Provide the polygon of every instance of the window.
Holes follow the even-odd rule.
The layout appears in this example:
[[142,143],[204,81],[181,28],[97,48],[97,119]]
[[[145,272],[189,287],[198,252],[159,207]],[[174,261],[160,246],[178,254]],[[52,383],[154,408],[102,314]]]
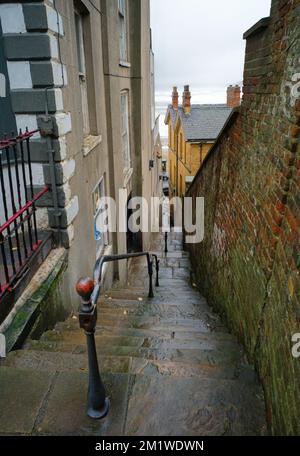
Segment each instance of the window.
[[78,68],[81,96],[82,108],[83,124],[83,128],[84,136],[90,135],[89,105],[88,107],[88,96],[86,76],[86,62],[85,53],[84,30],[84,26],[83,24],[84,20],[83,15],[76,11],[75,12],[75,19],[76,37]]
[[128,58],[127,51],[127,40],[126,19],[126,0],[118,0],[118,4],[119,24],[119,35],[120,57],[120,62],[127,62]]
[[103,251],[106,245],[108,245],[108,232],[103,232],[103,228],[101,225],[100,215],[104,212],[106,208],[102,199],[106,197],[105,186],[105,179],[106,178],[102,177],[99,182],[96,186],[93,192],[93,199],[94,221],[94,232],[96,244],[96,257],[98,258]]
[[122,92],[121,95],[121,144],[123,156],[124,164],[124,169],[127,170],[131,168],[131,157],[130,150],[129,127],[129,117],[128,96],[128,92]]
[[86,73],[85,58],[84,47],[83,26],[83,19],[81,14],[76,11],[75,12],[75,18],[76,36],[77,52],[78,66],[79,74],[85,77]]

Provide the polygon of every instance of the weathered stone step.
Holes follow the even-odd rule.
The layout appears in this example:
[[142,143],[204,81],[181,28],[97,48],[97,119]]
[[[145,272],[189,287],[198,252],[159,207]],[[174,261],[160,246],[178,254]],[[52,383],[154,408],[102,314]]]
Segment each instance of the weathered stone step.
[[190,304],[194,304],[196,306],[203,306],[210,310],[206,300],[199,295],[198,291],[189,289],[188,293],[183,289],[177,290],[176,288],[166,289],[160,287],[155,289],[155,294],[153,298],[148,298],[148,293],[144,290],[141,292],[134,292],[130,290],[118,291],[112,291],[100,296],[99,303],[108,303],[112,300],[121,301],[128,301],[137,302],[141,301],[145,302],[149,302],[149,304],[162,303],[167,303],[176,305],[180,303],[182,304],[186,303]]
[[[137,358],[141,360],[136,362],[136,366],[143,366],[146,362],[161,363],[172,363],[173,367],[178,363],[183,370],[186,364],[192,366],[206,369],[214,368],[227,371],[229,368],[233,378],[235,372],[240,369],[246,364],[241,353],[227,353],[214,350],[166,350],[163,352],[157,349],[152,349],[129,347],[111,346],[113,347],[98,347],[98,355],[100,360],[111,357],[116,358],[124,357],[127,358]],[[31,351],[46,352],[52,352],[56,354],[67,353],[75,355],[82,355],[87,356],[86,344],[76,344],[52,341],[31,341],[27,343],[26,348]]]
[[[152,253],[157,255],[159,259],[175,259],[173,258],[180,259],[189,259],[190,256],[189,253],[181,250],[176,250],[171,252],[171,251],[166,254],[161,250],[151,250],[151,254]],[[141,257],[142,258],[137,258],[132,261],[132,264],[138,264],[144,266],[145,264],[145,258]]]
[[149,360],[141,358],[131,358],[131,365],[130,372],[136,374],[145,375],[147,376],[160,375],[185,378],[190,378],[194,377],[203,378],[221,379],[234,380],[239,379],[246,382],[252,383],[257,381],[257,377],[253,367],[246,364],[237,365],[235,364],[213,365],[210,363],[205,362],[201,363],[160,360]]
[[[199,293],[198,288],[192,288],[186,281],[182,280],[180,285],[181,286],[177,287],[175,282],[170,289],[170,283],[166,284],[161,282],[159,287],[154,287],[155,297],[161,294],[164,296],[168,293],[172,296],[176,296],[178,294],[186,297],[187,298],[190,296],[197,296],[199,300],[204,299]],[[105,293],[105,295],[109,295],[110,292],[117,292],[126,294],[128,292],[133,294],[136,296],[143,296],[148,297],[148,282],[146,281],[143,285],[137,286],[128,284],[126,288],[120,289],[119,287],[113,288],[108,292]],[[174,279],[173,283],[174,281],[179,279]],[[172,283],[172,280],[168,281]],[[154,285],[154,279],[153,282]]]
[[150,305],[159,304],[164,304],[175,305],[187,303],[188,304],[192,304],[197,307],[201,307],[206,309],[211,312],[211,307],[207,303],[207,302],[204,298],[200,298],[198,292],[188,294],[184,291],[176,293],[169,289],[169,294],[166,290],[156,289],[155,294],[153,298],[148,298],[148,291],[141,293],[126,292],[114,291],[109,294],[104,295],[100,296],[98,303],[99,305],[104,304],[110,304],[111,301],[119,301],[120,306],[124,301],[138,304],[140,302],[146,302]]
[[[154,375],[171,376],[185,378],[198,377],[200,378],[238,379],[249,382],[255,382],[256,376],[252,367],[247,365],[236,366],[227,364],[214,366],[208,363],[197,364],[186,362],[185,363],[160,360],[155,361],[139,358],[111,356],[98,356],[99,364],[101,369],[101,373],[129,373],[135,375],[146,375],[150,376]],[[19,350],[11,353],[1,366],[19,369],[29,369],[52,372],[74,371],[87,372],[88,366],[88,361],[87,354],[74,354],[70,353],[32,350]]]
[[[100,327],[96,329],[96,339],[104,345],[115,345],[135,347],[159,348],[161,346],[169,345],[173,348],[204,348],[213,347],[213,349],[221,347],[225,349],[230,347],[230,345],[240,348],[234,337],[229,334],[221,333],[199,332],[195,333],[163,331],[131,330],[127,328]],[[57,329],[45,332],[40,340],[58,341],[80,343],[85,340],[85,336],[82,330],[78,328],[69,328],[62,331]]]
[[152,304],[148,302],[139,302],[141,303],[125,301],[123,302],[113,302],[110,304],[100,306],[100,314],[99,321],[101,321],[102,317],[121,318],[128,316],[137,317],[157,317],[163,319],[187,319],[189,318],[201,321],[203,325],[205,325],[210,322],[208,313],[197,307],[192,305],[185,304],[178,305]]
[[[88,359],[86,354],[75,354],[63,352],[40,351],[34,350],[21,350],[19,351],[11,352],[8,357],[4,362],[3,365],[7,367],[13,367],[21,369],[30,369],[52,371],[66,371],[70,370],[77,371],[87,371],[88,367]],[[101,372],[120,373],[125,373],[129,372],[131,363],[131,358],[127,357],[109,356],[104,356],[98,358],[101,364]]]
[[[176,349],[168,348],[164,349],[160,348],[155,349],[141,348],[126,346],[116,346],[106,347],[101,346],[99,349],[103,356],[126,356],[138,358],[143,358],[151,360],[164,360],[186,362],[204,363],[212,365],[239,363],[241,362],[241,352],[235,351],[231,352],[227,352],[210,349]],[[86,345],[78,347],[78,351],[82,349],[81,353],[86,352]]]
[[[208,364],[212,366],[217,365],[224,365],[229,364],[238,365],[244,362],[242,351],[238,349],[227,350],[222,346],[219,350],[211,348],[191,349],[186,348],[178,349],[169,347],[151,348],[132,346],[124,346],[114,345],[108,346],[98,342],[96,335],[96,341],[98,352],[100,356],[128,357],[143,358],[149,360],[166,360],[176,362],[191,362],[203,364]],[[57,340],[52,341],[46,340],[28,342],[26,347],[31,350],[60,352],[64,352],[76,354],[86,354],[86,344],[79,340],[77,344],[75,341]]]
[[[99,347],[108,347],[117,346],[143,348],[168,349],[187,349],[226,350],[239,350],[240,348],[233,338],[215,337],[215,334],[207,333],[197,334],[198,337],[186,339],[182,337],[178,338],[173,337],[173,333],[170,332],[166,337],[161,337],[157,334],[143,337],[140,335],[120,335],[116,330],[113,335],[108,329],[106,332],[101,328],[96,331],[96,342]],[[42,340],[53,342],[63,342],[77,344],[85,344],[85,336],[83,332],[79,330],[75,331],[70,330],[68,331],[49,331],[43,335]]]
[[[184,277],[180,278],[179,276],[175,278],[165,278],[164,280],[160,279],[160,286],[157,288],[155,288],[155,292],[159,293],[160,292],[166,292],[174,287],[176,290],[187,293],[187,296],[191,291],[190,280]],[[146,277],[141,277],[135,276],[137,277],[131,277],[128,283],[134,288],[146,291],[148,286],[148,281]],[[154,279],[153,282],[154,284]]]
[[[119,315],[115,315],[113,312],[108,314],[104,313],[98,316],[98,326],[103,327],[109,327],[118,328],[122,327],[126,328],[158,330],[168,331],[172,332],[181,331],[204,332],[209,333],[211,332],[210,327],[203,320],[186,318],[162,318],[158,316],[134,316],[123,312]],[[220,332],[226,332],[222,331],[220,326]]]
[[[163,285],[165,280],[169,280],[180,279],[189,280],[191,275],[190,267],[176,267],[171,265],[168,267],[160,267],[159,274],[159,278]],[[142,279],[146,280],[148,276],[148,272],[147,268],[141,268],[136,266],[129,272],[133,275],[130,280],[132,281],[137,278],[138,279]]]
[[156,300],[152,302],[148,300],[142,300],[142,297],[140,301],[113,299],[102,301],[98,306],[99,314],[106,313],[124,314],[125,315],[130,314],[139,316],[143,312],[145,317],[150,316],[160,316],[160,318],[174,319],[179,318],[188,318],[205,321],[210,320],[221,323],[220,318],[215,314],[204,304],[200,304],[197,306],[192,303],[188,303],[184,304],[182,301]]
[[28,339],[24,345],[23,348],[24,351],[37,351],[61,353],[68,353],[73,354],[84,353],[81,347],[78,351],[78,345],[72,343],[58,342],[53,342],[42,340],[36,340]]
[[[251,383],[245,381],[197,378],[182,378],[174,376],[113,374],[104,373],[103,379],[108,395],[111,399],[111,410],[106,419],[101,421],[90,420],[86,415],[87,372],[63,371],[58,373],[40,370],[3,367],[0,371],[0,434],[45,435],[88,435],[92,436],[119,435],[159,436],[164,435],[204,436],[215,435],[265,435],[264,407],[260,389],[255,381]],[[12,407],[12,404],[22,404],[22,407]]]
[[[179,333],[189,333],[188,339],[193,338],[193,335],[202,334],[206,334],[213,333],[217,335],[228,334],[228,331],[220,324],[215,323],[211,324],[206,323],[198,319],[191,320],[185,319],[161,319],[157,317],[134,317],[130,315],[115,316],[114,314],[106,314],[104,313],[98,317],[97,330],[104,328],[107,328],[108,332],[119,333],[120,330],[136,330],[160,332],[164,334],[174,333],[178,336]],[[56,329],[61,332],[65,330],[72,330],[76,331],[79,327],[78,320],[69,319],[65,322],[56,325]]]
[[155,289],[155,294],[154,298],[148,298],[148,295],[146,291],[140,292],[132,292],[131,290],[117,291],[112,291],[104,295],[100,296],[99,300],[99,304],[105,303],[109,305],[109,302],[113,300],[122,302],[123,301],[130,301],[134,303],[143,302],[149,302],[149,304],[153,304],[160,303],[174,305],[187,303],[192,304],[198,307],[202,307],[210,311],[212,310],[208,305],[206,300],[200,296],[198,292],[190,289],[188,293],[183,290],[175,290],[171,289],[167,290],[163,290],[161,287]]
[[[154,337],[162,339],[189,340],[206,339],[212,337],[217,340],[237,341],[234,336],[227,332],[213,332],[207,331],[203,332],[199,331],[186,331],[184,327],[179,330],[173,331],[167,327],[166,328],[140,329],[122,327],[102,326],[101,322],[100,320],[96,329],[98,334],[111,336],[136,337],[145,338],[150,337]],[[59,332],[78,331],[78,320],[71,319],[65,322],[57,324],[55,330]]]

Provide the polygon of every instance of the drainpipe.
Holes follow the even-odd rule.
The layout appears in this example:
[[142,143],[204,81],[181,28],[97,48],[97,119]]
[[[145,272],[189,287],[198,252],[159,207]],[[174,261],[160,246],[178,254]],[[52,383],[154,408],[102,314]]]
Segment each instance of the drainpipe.
[[46,138],[48,154],[49,163],[50,171],[50,177],[52,193],[53,200],[54,212],[55,221],[57,226],[60,227],[61,213],[59,206],[58,198],[58,194],[56,182],[55,162],[54,157],[55,152],[53,148],[52,140],[50,136],[47,136]]

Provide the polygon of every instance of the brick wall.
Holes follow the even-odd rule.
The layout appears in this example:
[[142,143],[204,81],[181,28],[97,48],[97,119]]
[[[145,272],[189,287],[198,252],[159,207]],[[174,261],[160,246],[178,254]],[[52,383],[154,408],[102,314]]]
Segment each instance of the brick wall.
[[205,196],[205,238],[203,243],[189,246],[198,283],[210,301],[223,314],[231,329],[246,346],[250,359],[255,363],[265,391],[268,423],[273,434],[300,434],[300,360],[292,357],[292,335],[300,331],[300,125],[300,0],[273,0],[270,18],[261,21],[244,35],[247,41],[244,80],[244,96],[241,108],[233,114],[220,138],[207,157],[189,191],[189,196]]

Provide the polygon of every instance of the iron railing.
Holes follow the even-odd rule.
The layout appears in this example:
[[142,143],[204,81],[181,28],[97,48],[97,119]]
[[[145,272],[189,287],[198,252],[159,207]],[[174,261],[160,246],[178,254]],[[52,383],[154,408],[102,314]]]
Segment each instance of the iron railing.
[[100,374],[95,341],[95,333],[97,322],[97,304],[101,291],[102,274],[104,265],[110,262],[114,262],[127,259],[142,257],[146,257],[147,261],[149,281],[149,298],[154,298],[153,287],[153,259],[155,260],[156,270],[156,281],[155,285],[159,287],[159,260],[157,255],[146,252],[117,255],[103,256],[97,261],[94,270],[94,279],[88,278],[83,278],[78,281],[76,287],[77,292],[82,299],[82,303],[79,315],[80,326],[85,332],[87,340],[87,346],[89,370],[89,381],[87,407],[87,412],[88,416],[94,419],[101,419],[105,417],[109,410],[109,402]]
[[35,195],[34,191],[33,172],[30,147],[30,140],[37,131],[30,131],[26,130],[24,134],[21,130],[18,136],[0,140],[0,257],[1,261],[0,268],[0,303],[4,294],[13,290],[26,268],[28,263],[38,249],[42,241],[39,237],[37,217],[36,213],[37,209],[36,204],[39,199],[50,190],[47,185]]

